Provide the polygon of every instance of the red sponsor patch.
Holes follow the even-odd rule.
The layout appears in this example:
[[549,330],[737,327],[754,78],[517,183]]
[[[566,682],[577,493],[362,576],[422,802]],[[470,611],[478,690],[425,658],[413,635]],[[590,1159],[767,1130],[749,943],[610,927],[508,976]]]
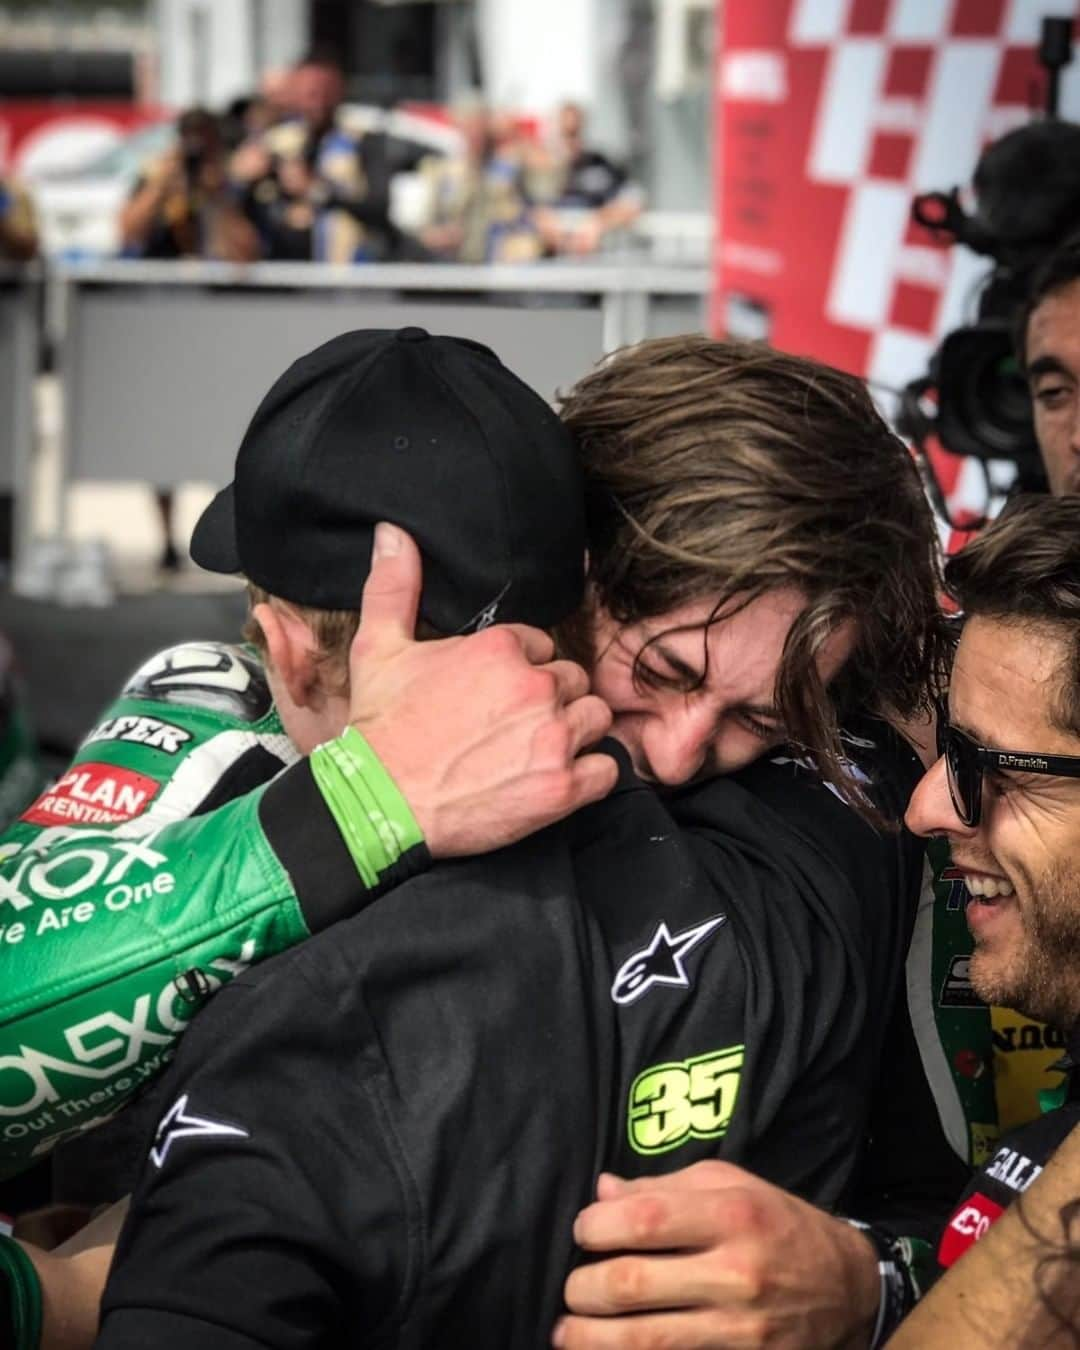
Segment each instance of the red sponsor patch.
[[96,762],[84,762],[75,765],[52,787],[42,794],[24,814],[22,819],[39,825],[96,825],[121,823],[135,818],[145,810],[160,787],[160,782],[145,775],[113,765]]
[[939,1264],[948,1268],[973,1245],[1003,1213],[1003,1207],[979,1192],[975,1192],[958,1207],[943,1234],[938,1253]]

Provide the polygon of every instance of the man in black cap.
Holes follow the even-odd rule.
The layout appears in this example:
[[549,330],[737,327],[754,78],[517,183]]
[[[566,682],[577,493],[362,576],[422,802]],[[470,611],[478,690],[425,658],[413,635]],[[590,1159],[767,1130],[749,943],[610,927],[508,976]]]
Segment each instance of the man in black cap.
[[[0,1174],[13,1171],[122,1107],[161,1061],[193,1010],[219,981],[350,914],[431,860],[497,848],[604,794],[616,776],[609,757],[577,753],[604,734],[611,717],[574,663],[554,659],[551,638],[526,623],[551,624],[581,602],[584,562],[581,476],[569,435],[544,402],[479,345],[407,330],[345,334],[295,363],[261,402],[238,454],[236,484],[219,494],[198,525],[192,547],[198,562],[247,575],[254,599],[253,634],[271,658],[265,665],[254,648],[191,642],[151,658],[93,728],[69,769],[3,836],[0,954],[10,972],[0,983]],[[119,1197],[134,1176],[134,1158],[113,1141],[95,1166],[73,1152],[64,1197],[95,1203]],[[71,1052],[71,1036],[120,1020],[128,1030],[108,1053]],[[385,518],[406,524],[425,550],[420,623],[451,638],[414,642],[421,579],[417,547],[399,527],[383,526],[370,577],[376,523]],[[335,889],[319,871],[344,838],[355,862]],[[354,654],[364,673],[349,684],[348,649],[366,576],[364,612]],[[341,758],[343,783],[313,776],[311,765]],[[307,757],[322,742],[333,742],[318,762]]]

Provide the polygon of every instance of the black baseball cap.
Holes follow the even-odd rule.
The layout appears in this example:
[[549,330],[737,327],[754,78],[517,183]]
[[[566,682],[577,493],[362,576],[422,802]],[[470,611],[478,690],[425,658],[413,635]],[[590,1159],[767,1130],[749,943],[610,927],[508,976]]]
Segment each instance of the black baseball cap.
[[523,622],[547,627],[570,614],[582,602],[585,540],[583,479],[572,438],[549,405],[481,344],[411,328],[346,332],[296,361],[271,387],[248,426],[237,456],[234,482],[217,494],[199,519],[191,540],[191,557],[207,570],[242,574],[275,596],[320,609],[356,610],[369,571],[375,523],[388,520],[416,538],[425,566],[420,616],[442,633],[465,632],[492,622]]

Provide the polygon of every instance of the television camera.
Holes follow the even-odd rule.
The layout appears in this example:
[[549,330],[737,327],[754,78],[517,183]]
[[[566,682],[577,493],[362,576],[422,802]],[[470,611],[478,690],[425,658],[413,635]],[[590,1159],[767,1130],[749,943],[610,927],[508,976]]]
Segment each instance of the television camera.
[[994,265],[980,291],[974,322],[949,332],[929,361],[928,372],[902,389],[897,425],[919,452],[937,510],[954,525],[925,446],[932,435],[948,453],[975,458],[983,467],[989,500],[991,489],[987,460],[1006,460],[1016,465],[1015,490],[1045,490],[1045,479],[1034,433],[1030,395],[1016,347],[1016,327],[1023,314],[1030,281],[1042,260],[1080,227],[1080,126],[1058,119],[1060,73],[1072,60],[1072,18],[1044,18],[1038,56],[1047,73],[1045,116],[998,139],[982,152],[973,179],[975,211],[965,211],[959,189],[921,194],[913,200],[912,217],[941,240],[963,245],[992,260]]

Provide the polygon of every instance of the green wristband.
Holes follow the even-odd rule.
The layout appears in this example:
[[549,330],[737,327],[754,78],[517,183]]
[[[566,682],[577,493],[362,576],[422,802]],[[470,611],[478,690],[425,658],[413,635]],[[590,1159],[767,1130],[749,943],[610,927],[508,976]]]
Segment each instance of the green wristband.
[[365,885],[373,890],[383,873],[391,867],[411,848],[424,842],[423,835],[407,803],[390,776],[362,735],[354,727],[348,727],[341,736],[316,748],[311,757],[312,773]]
[[42,1326],[42,1292],[38,1274],[29,1257],[18,1242],[7,1236],[0,1236],[0,1282],[7,1286],[13,1350],[39,1350]]

